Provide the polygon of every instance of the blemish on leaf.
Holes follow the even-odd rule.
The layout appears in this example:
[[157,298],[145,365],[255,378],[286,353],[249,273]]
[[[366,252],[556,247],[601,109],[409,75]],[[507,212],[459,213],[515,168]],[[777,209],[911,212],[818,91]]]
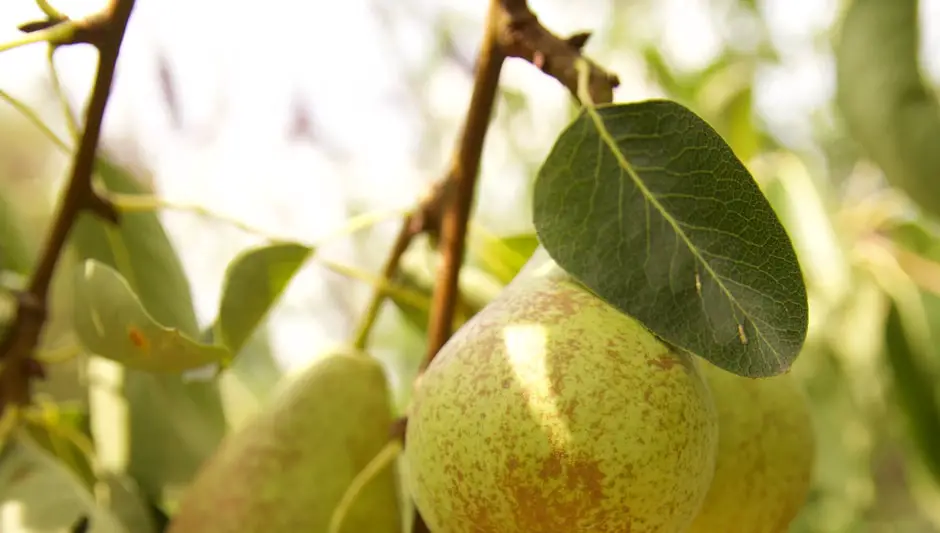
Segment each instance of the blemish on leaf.
[[132,344],[137,348],[143,350],[147,350],[149,347],[149,342],[140,329],[135,326],[128,326],[128,337]]

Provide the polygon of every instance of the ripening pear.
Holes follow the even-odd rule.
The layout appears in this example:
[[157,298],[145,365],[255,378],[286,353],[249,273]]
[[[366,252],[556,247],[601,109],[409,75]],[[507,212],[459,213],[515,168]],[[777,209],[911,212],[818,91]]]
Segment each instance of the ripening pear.
[[[213,456],[203,465],[185,494],[179,510],[169,526],[169,533],[327,533],[333,511],[352,481],[386,444],[392,417],[389,391],[384,371],[378,362],[364,354],[339,352],[323,356],[279,386],[267,407],[235,432],[227,436]],[[398,479],[391,465],[370,481],[359,494],[344,522],[343,533],[402,533],[398,495]]]
[[715,475],[702,509],[690,528],[689,533],[784,533],[802,507],[809,491],[815,453],[815,440],[805,396],[790,374],[760,379],[744,378],[703,361],[700,365],[712,392],[719,416],[719,441]]
[[406,480],[418,508],[432,533],[679,533],[689,526],[705,496],[713,474],[717,440],[717,417],[709,392],[693,358],[669,349],[634,319],[615,310],[550,262],[536,271],[526,268],[506,289],[453,335],[425,372],[412,400],[406,438]]

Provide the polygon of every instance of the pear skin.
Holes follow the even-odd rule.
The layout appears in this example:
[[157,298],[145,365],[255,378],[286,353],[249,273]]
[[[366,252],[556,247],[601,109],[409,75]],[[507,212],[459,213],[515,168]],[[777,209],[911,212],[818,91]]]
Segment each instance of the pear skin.
[[[335,507],[354,478],[386,446],[392,417],[389,389],[383,369],[378,362],[362,354],[335,353],[322,357],[280,386],[267,407],[239,430],[227,436],[217,451],[199,470],[169,528],[169,533],[275,533],[326,532]],[[401,533],[402,523],[395,469],[389,467],[366,485],[353,505],[344,523],[343,533]]]
[[688,533],[785,533],[803,505],[810,488],[815,452],[815,440],[806,398],[792,376],[785,374],[769,378],[755,379],[738,376],[702,360],[700,366],[710,387],[718,411],[719,423],[719,440],[715,474],[708,496]]
[[614,309],[555,268],[547,270],[531,265],[496,298],[454,334],[423,375],[412,402],[406,438],[406,480],[419,511],[433,533],[680,533],[690,525],[712,481],[717,441],[717,416],[708,390],[693,358],[669,349],[633,319]]

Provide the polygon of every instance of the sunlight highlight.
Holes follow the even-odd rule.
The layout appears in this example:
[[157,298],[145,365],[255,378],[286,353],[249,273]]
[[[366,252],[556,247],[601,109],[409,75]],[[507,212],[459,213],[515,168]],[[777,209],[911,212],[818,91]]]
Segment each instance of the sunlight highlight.
[[546,363],[548,355],[548,333],[546,327],[536,324],[515,324],[506,326],[503,331],[507,357],[519,385],[526,391],[526,400],[533,416],[546,433],[553,447],[557,449],[562,448],[571,442],[572,437],[565,420],[555,401],[556,393],[553,388],[549,369]]

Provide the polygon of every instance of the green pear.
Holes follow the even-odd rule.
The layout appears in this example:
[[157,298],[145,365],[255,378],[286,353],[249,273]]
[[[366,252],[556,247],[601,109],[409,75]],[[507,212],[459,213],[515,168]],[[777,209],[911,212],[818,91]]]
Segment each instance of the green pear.
[[[357,353],[334,353],[320,358],[278,386],[268,406],[239,429],[225,438],[217,451],[201,468],[186,493],[168,531],[174,533],[326,533],[334,510],[353,480],[387,444],[392,417],[389,390],[381,364],[366,355]],[[359,494],[344,521],[343,533],[401,533],[402,522],[398,496],[398,479],[393,467],[388,467],[372,479]]]
[[433,533],[622,533],[628,531],[650,533],[681,533],[691,523],[711,483],[718,437],[716,412],[706,385],[692,357],[671,350],[634,319],[619,312],[550,263],[525,268],[499,296],[459,329],[443,348],[423,375],[412,401],[406,435],[407,483],[417,507]]
[[701,366],[714,398],[719,418],[719,441],[715,475],[705,501],[689,532],[694,533],[784,533],[801,509],[809,491],[815,453],[815,442],[812,424],[805,396],[790,374],[760,379],[741,377],[703,361]]

